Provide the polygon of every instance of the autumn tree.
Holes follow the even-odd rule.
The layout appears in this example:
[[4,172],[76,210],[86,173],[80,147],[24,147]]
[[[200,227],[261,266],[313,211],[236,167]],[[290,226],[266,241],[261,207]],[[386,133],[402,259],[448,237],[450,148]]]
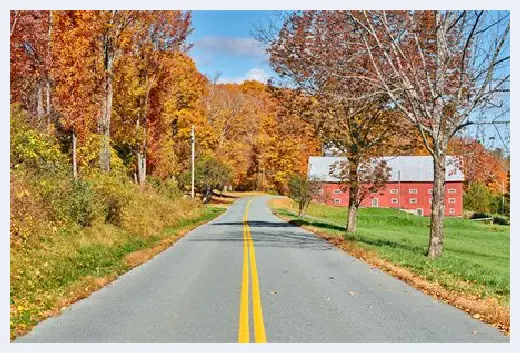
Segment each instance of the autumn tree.
[[316,130],[310,119],[317,110],[317,105],[314,99],[293,89],[270,87],[269,92],[274,112],[268,119],[264,120],[260,135],[264,156],[264,173],[267,179],[280,194],[287,194],[289,178],[294,174],[303,175],[307,173],[309,156],[320,155],[322,147]]
[[189,47],[186,43],[187,36],[190,32],[190,13],[166,10],[167,11],[138,11],[132,14],[133,18],[131,25],[126,29],[127,35],[131,41],[126,52],[117,64],[116,89],[119,94],[116,98],[115,106],[119,121],[123,127],[123,137],[135,154],[136,170],[137,179],[139,184],[144,184],[147,171],[147,160],[149,140],[149,123],[160,124],[163,132],[171,139],[163,139],[163,143],[172,145],[171,123],[168,122],[169,117],[156,112],[163,110],[161,106],[169,104],[162,92],[172,87],[167,85],[167,81],[171,79],[171,67],[176,64],[171,60],[177,52],[186,51]]
[[351,11],[345,13],[345,21],[353,26],[352,34],[345,37],[357,56],[364,59],[352,61],[349,74],[367,83],[371,88],[367,93],[352,97],[357,99],[378,93],[388,97],[392,103],[417,129],[423,138],[424,145],[433,158],[434,168],[434,185],[428,255],[433,258],[442,255],[444,236],[444,195],[447,151],[449,141],[457,131],[471,123],[471,116],[477,109],[486,107],[497,95],[508,91],[509,73],[509,13],[490,11]]
[[506,158],[489,150],[481,143],[477,139],[468,137],[455,137],[450,140],[448,147],[448,152],[462,156],[464,161],[463,166],[465,180],[465,184],[468,188],[474,183],[480,183],[487,186],[493,194],[504,194],[509,164]]
[[50,60],[52,31],[52,11],[11,10],[10,15],[10,92],[11,103],[20,102],[37,120],[35,124],[41,129],[50,127],[51,103],[51,91]]
[[[266,44],[270,62],[276,72],[317,102],[315,111],[307,118],[313,123],[324,143],[335,148],[348,158],[348,176],[343,180],[348,180],[349,194],[349,213],[346,227],[349,232],[355,232],[361,181],[364,177],[360,174],[361,166],[367,163],[370,156],[381,154],[383,146],[387,145],[390,137],[407,133],[402,120],[385,96],[379,95],[364,81],[347,74],[353,64],[366,66],[367,62],[366,58],[355,55],[356,51],[348,45],[346,39],[354,28],[351,24],[345,21],[344,12],[334,11],[300,11],[289,14],[275,36],[270,36],[267,31],[259,31],[256,36]],[[351,100],[351,96],[370,95],[364,100]]]
[[98,13],[90,11],[55,11],[54,18],[54,28],[52,52],[52,63],[50,68],[54,81],[54,106],[58,114],[57,127],[72,138],[72,161],[74,177],[78,177],[77,139],[83,146],[96,130],[97,122],[100,112],[100,106],[102,98],[102,88],[101,83],[103,69],[99,54],[99,48],[97,38],[102,29],[102,23]]
[[304,174],[294,174],[289,178],[288,187],[288,196],[292,199],[298,203],[298,216],[300,217],[305,214],[311,201],[318,195],[321,185],[319,181],[315,180],[311,180]]
[[[211,198],[214,189],[221,190],[231,182],[231,169],[219,159],[211,156],[197,159],[195,165],[195,185],[196,191],[200,194],[203,199],[204,203],[207,203]],[[188,180],[191,180],[191,168],[181,175],[181,184],[184,186],[188,185]]]

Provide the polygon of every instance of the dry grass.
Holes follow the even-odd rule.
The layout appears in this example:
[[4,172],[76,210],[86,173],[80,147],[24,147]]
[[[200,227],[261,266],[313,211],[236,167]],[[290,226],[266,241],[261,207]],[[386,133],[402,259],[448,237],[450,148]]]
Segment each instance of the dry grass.
[[[446,289],[438,283],[417,275],[407,269],[398,266],[386,260],[379,258],[376,252],[368,250],[360,246],[354,241],[348,240],[341,236],[328,234],[326,231],[317,227],[300,224],[289,217],[281,215],[276,212],[276,208],[292,209],[292,201],[288,199],[271,199],[269,204],[275,214],[279,217],[292,223],[300,226],[310,231],[351,255],[368,263],[405,282],[427,294],[465,311],[476,319],[483,321],[499,329],[506,335],[510,335],[510,308],[499,304],[498,298],[481,298],[468,292],[452,290]],[[473,285],[463,281],[459,281],[459,286],[468,288]]]
[[[223,210],[210,207],[202,207],[190,200],[167,200],[172,206],[163,201],[159,202],[153,198],[133,211],[127,210],[132,216],[127,220],[126,229],[112,225],[98,223],[88,228],[77,226],[71,226],[60,229],[56,233],[20,246],[11,246],[11,297],[10,314],[11,340],[26,333],[40,321],[50,316],[59,314],[62,309],[107,284],[128,270],[143,263],[171,245],[188,231],[221,214]],[[138,220],[139,215],[148,218],[146,223]],[[143,231],[142,235],[136,231]]]
[[220,193],[215,193],[209,203],[213,206],[218,207],[227,208],[232,204],[238,199],[242,197],[253,196],[259,196],[268,195],[264,192],[258,191],[246,191],[242,192],[234,191],[229,191],[222,195],[218,194]]

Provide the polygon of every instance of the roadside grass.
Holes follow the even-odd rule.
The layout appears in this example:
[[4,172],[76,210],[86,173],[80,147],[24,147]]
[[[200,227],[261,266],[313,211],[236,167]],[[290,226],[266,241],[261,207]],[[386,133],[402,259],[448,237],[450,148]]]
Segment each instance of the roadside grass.
[[174,225],[148,236],[108,224],[97,224],[89,228],[74,226],[60,229],[55,235],[44,237],[33,246],[11,247],[10,335],[11,339],[24,334],[44,318],[58,314],[62,308],[88,295],[97,289],[105,285],[125,272],[149,259],[172,244],[189,230],[216,217],[225,211],[221,208],[206,206],[188,212]]
[[[347,208],[330,206],[314,203],[310,205],[306,216],[301,218],[296,215],[296,203],[289,199],[272,199],[269,204],[279,216],[292,222],[316,232],[348,243],[347,249],[356,252],[359,248],[362,252],[361,258],[376,257],[406,270],[420,279],[446,290],[439,297],[448,296],[458,292],[465,301],[474,300],[470,307],[457,299],[461,307],[469,312],[476,312],[475,318],[480,317],[478,305],[493,303],[494,309],[487,308],[486,314],[491,310],[498,312],[499,307],[505,308],[507,318],[502,314],[493,314],[507,330],[509,326],[510,287],[510,226],[486,225],[466,219],[446,218],[445,223],[446,232],[443,257],[433,260],[425,256],[428,246],[429,218],[411,215],[394,209],[372,208],[363,208],[359,210],[357,230],[355,234],[348,234],[344,228],[347,215]],[[427,292],[432,292],[425,288],[419,288]]]

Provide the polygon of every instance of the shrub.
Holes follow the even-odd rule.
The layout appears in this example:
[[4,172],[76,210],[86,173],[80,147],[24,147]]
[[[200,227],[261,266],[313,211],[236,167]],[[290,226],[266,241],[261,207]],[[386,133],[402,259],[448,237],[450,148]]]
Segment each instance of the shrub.
[[10,128],[10,159],[11,169],[26,167],[32,168],[36,171],[42,170],[55,171],[56,169],[66,167],[67,163],[67,158],[60,150],[55,138],[30,127],[28,123],[28,117],[25,111],[20,109],[18,105],[11,105]]
[[471,219],[475,219],[490,218],[491,216],[491,215],[484,213],[474,213],[471,217]]
[[493,222],[494,224],[503,225],[509,225],[509,221],[506,218],[502,217],[495,216],[494,218],[493,216]]
[[129,182],[128,179],[112,175],[104,175],[100,174],[92,177],[93,188],[98,198],[100,199],[104,206],[104,210],[105,222],[118,226],[123,225],[124,209],[129,203],[132,198],[132,195],[138,193],[136,186]]
[[175,179],[169,178],[163,180],[157,177],[149,176],[147,179],[148,184],[153,187],[156,192],[167,197],[171,199],[176,199],[182,196],[182,193],[178,185],[178,183]]
[[91,226],[95,220],[102,218],[105,211],[105,206],[102,201],[94,191],[91,182],[86,180],[79,179],[72,182],[72,186],[70,195],[67,198],[69,216],[70,220],[82,226]]
[[51,232],[53,224],[49,220],[47,208],[44,201],[38,192],[29,181],[29,178],[25,177],[23,173],[18,172],[10,174],[10,237],[11,245],[18,245],[30,241],[39,236]]
[[[94,176],[99,174],[99,156],[102,136],[97,134],[91,134],[83,145],[79,147],[77,152],[79,173],[80,175],[89,176]],[[124,164],[123,160],[119,156],[116,150],[110,145],[110,174],[122,176],[126,175],[128,171]]]

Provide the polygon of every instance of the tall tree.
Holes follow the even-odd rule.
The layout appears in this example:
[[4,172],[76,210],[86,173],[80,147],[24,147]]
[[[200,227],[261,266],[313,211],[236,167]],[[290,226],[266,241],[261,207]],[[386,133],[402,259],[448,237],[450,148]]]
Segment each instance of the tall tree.
[[103,66],[100,58],[97,38],[102,30],[102,20],[98,12],[90,11],[54,11],[53,19],[52,65],[50,69],[53,80],[54,91],[53,104],[59,116],[57,127],[62,127],[64,131],[72,137],[72,156],[74,176],[78,174],[76,147],[78,139],[80,145],[85,144],[87,140],[96,130],[96,125],[100,112],[100,106],[102,102],[102,88]]
[[449,141],[456,132],[471,123],[470,119],[476,109],[486,107],[497,95],[509,91],[509,12],[483,11],[352,11],[346,13],[345,21],[353,26],[353,31],[345,39],[353,49],[355,56],[364,59],[352,61],[350,75],[367,83],[371,88],[364,97],[379,94],[387,96],[409,121],[413,123],[421,135],[426,149],[433,158],[434,168],[434,185],[428,255],[433,258],[442,255],[444,236],[444,195],[447,151]]
[[[270,61],[276,72],[317,101],[317,111],[309,115],[324,143],[334,147],[348,158],[348,176],[349,200],[349,213],[346,227],[349,232],[356,231],[357,208],[362,178],[359,172],[360,168],[387,143],[392,135],[404,134],[406,130],[402,129],[402,121],[389,104],[387,98],[374,92],[366,82],[347,74],[353,65],[366,66],[366,58],[354,55],[356,51],[348,45],[346,38],[353,29],[352,25],[345,21],[344,12],[332,11],[297,11],[288,16],[274,38],[267,36],[265,31],[256,36],[266,43]],[[364,100],[351,100],[351,96],[369,95]]]
[[[168,89],[158,85],[159,77],[166,78],[170,71],[168,65],[175,64],[168,60],[177,52],[184,51],[190,47],[186,43],[187,36],[190,32],[190,12],[168,11],[140,11],[133,14],[132,26],[126,30],[131,34],[131,49],[126,56],[122,57],[118,67],[122,74],[118,76],[119,81],[116,83],[122,91],[121,99],[116,98],[116,105],[123,114],[125,119],[134,121],[134,131],[132,147],[135,154],[137,178],[140,185],[144,184],[147,171],[147,159],[150,113],[151,106],[151,93]],[[167,102],[154,100],[154,104],[159,105],[165,104]],[[127,104],[133,109],[128,109]]]
[[123,53],[123,50],[128,48],[132,34],[131,25],[134,22],[137,11],[110,10],[100,11],[103,22],[103,30],[101,34],[101,48],[103,67],[103,78],[102,91],[103,97],[101,111],[98,121],[98,132],[101,136],[101,142],[99,156],[99,160],[100,170],[106,173],[110,171],[110,123],[112,112],[114,88],[113,84],[114,80],[114,68]]

